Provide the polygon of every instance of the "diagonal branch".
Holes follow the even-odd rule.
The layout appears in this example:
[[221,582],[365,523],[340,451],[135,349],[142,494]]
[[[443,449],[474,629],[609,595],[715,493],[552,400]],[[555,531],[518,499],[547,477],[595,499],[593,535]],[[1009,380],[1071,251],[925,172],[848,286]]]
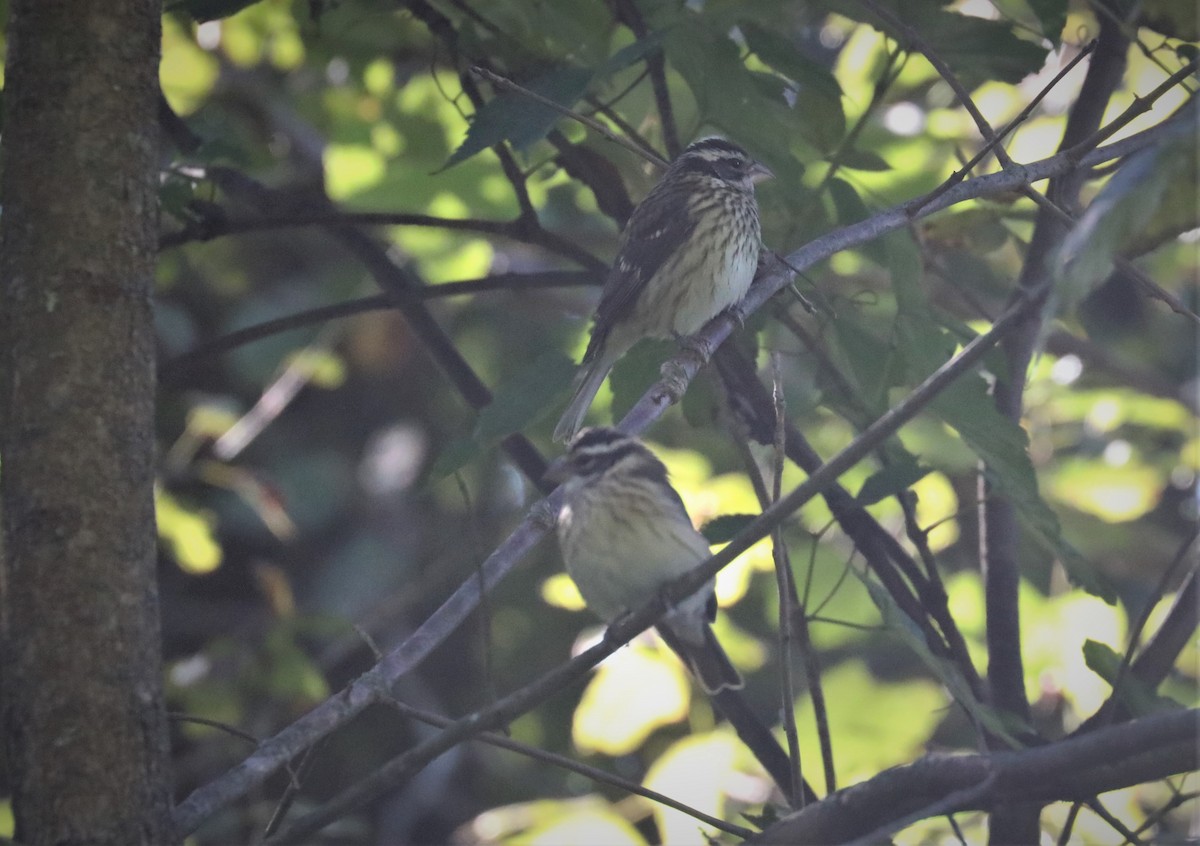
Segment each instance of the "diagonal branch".
[[[264,743],[252,755],[209,784],[198,788],[175,808],[177,831],[188,834],[215,812],[249,793],[301,751],[356,716],[449,636],[478,605],[481,586],[491,589],[542,539],[551,526],[561,498],[556,492],[532,508],[528,516],[484,562],[479,575],[473,574],[412,635],[363,676]],[[834,254],[910,223],[903,206],[896,206],[860,223],[835,231],[814,241],[789,256],[790,262],[802,271]],[[966,181],[921,211],[923,216],[966,200],[1012,190],[1020,185],[1062,173],[1074,165],[1060,155],[1006,172]],[[1028,302],[1001,318],[989,333],[967,346],[975,351],[966,359],[967,349],[926,381],[939,380],[935,391],[946,387],[941,382],[969,371],[984,352],[975,345],[991,346],[1014,319],[1032,307]],[[645,394],[625,421],[626,431],[641,431],[670,404],[662,381]],[[1164,129],[1158,126],[1086,155],[1081,164],[1088,166],[1128,154],[1153,142]],[[790,282],[790,274],[776,270],[756,282],[743,304],[749,314]],[[858,457],[835,459],[808,479],[802,501],[824,487]],[[870,429],[856,441],[864,455],[906,421],[894,411],[879,430]],[[712,349],[721,343],[733,328],[732,318],[719,316],[695,337]],[[784,519],[783,509],[798,507],[791,494],[772,507],[777,510],[769,525],[756,521],[751,527],[757,540]],[[736,541],[722,552],[718,569],[749,546]],[[671,360],[681,368],[699,367],[692,354],[682,353]],[[915,415],[930,398],[924,394],[919,401],[906,407],[905,415]],[[651,613],[640,616],[644,628],[652,624]],[[706,576],[684,593],[694,592]]]
[[1096,794],[1192,770],[1198,765],[1197,739],[1200,711],[1188,710],[1156,715],[1088,735],[1038,747],[986,755],[927,756],[911,764],[894,768],[787,817],[747,842],[753,844],[814,843],[879,843],[910,822],[936,815],[969,810],[990,810],[1001,804],[1085,799]]

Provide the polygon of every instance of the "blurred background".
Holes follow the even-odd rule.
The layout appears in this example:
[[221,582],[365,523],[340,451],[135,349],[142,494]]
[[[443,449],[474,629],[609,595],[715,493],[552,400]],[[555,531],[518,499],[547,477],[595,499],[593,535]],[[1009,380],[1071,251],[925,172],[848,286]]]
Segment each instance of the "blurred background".
[[[540,493],[499,446],[521,431],[550,459],[559,451],[550,440],[623,217],[658,179],[654,167],[572,121],[534,113],[513,94],[470,130],[471,85],[492,102],[491,86],[459,72],[477,61],[666,150],[646,57],[661,48],[679,140],[720,132],[745,145],[778,175],[759,189],[766,244],[784,255],[823,233],[934,189],[981,144],[973,124],[934,69],[863,20],[827,5],[507,0],[412,3],[183,0],[165,14],[162,80],[173,147],[164,154],[163,243],[158,278],[161,587],[170,708],[267,738],[343,686],[418,627],[523,517]],[[1083,656],[1088,639],[1123,653],[1132,619],[1158,599],[1160,617],[1179,578],[1161,582],[1196,525],[1196,324],[1104,270],[1049,325],[1026,392],[1028,456],[1065,539],[1121,600],[1113,606],[1071,584],[1054,549],[1027,538],[1021,546],[1024,664],[1039,731],[1054,738],[1077,726],[1111,691]],[[920,380],[902,315],[932,320],[951,352],[1002,311],[1021,266],[1035,207],[1011,195],[960,204],[898,235],[838,254],[795,283],[814,313],[786,291],[747,322],[734,341],[753,357],[767,386],[778,373],[789,418],[827,458]],[[862,562],[821,501],[813,501],[784,531],[821,667],[840,786],[935,749],[971,748],[971,725],[906,641],[887,626],[856,573]],[[585,686],[566,691],[508,727],[511,738],[586,760],[729,819],[769,800],[769,783],[667,651],[648,635],[608,660]],[[699,823],[535,760],[474,743],[458,746],[384,799],[325,830],[330,842],[702,842]],[[600,633],[564,575],[555,542],[548,538],[396,692],[401,701],[446,716],[460,716],[535,678]],[[986,664],[978,544],[978,456],[943,418],[928,413],[903,429],[895,446],[920,462],[897,473],[871,458],[842,477],[880,523],[905,544],[925,536],[979,669]],[[994,127],[1014,118],[1099,26],[1090,3],[957,3],[945,8],[940,46]],[[708,371],[647,435],[697,522],[760,510],[747,467],[771,468],[772,450],[747,442]],[[778,601],[770,545],[764,541],[720,574],[718,635],[748,679],[747,693],[768,721],[778,722]],[[1117,223],[1122,248],[1164,289],[1197,309],[1195,161],[1190,182],[1159,161],[1157,189]],[[403,215],[359,229],[417,282],[437,326],[497,399],[480,413],[455,388],[419,334],[384,297],[358,252],[330,226],[357,212]],[[318,805],[435,730],[379,707],[326,739],[305,764],[297,811]],[[1164,80],[1195,47],[1194,19],[1171,9],[1143,20],[1110,116]],[[206,725],[174,723],[178,797],[214,778],[253,749],[248,741]],[[1007,144],[1018,162],[1051,156],[1082,78],[1082,65],[1051,92]],[[595,422],[617,419],[654,379],[673,344],[644,344],[622,363],[592,411]],[[207,822],[190,843],[250,842],[266,826],[287,780],[277,776],[256,796]],[[1170,791],[1147,784],[1108,804],[1136,824]],[[1194,643],[1160,693],[1196,702]],[[816,750],[811,698],[795,661],[801,749]],[[1177,87],[1122,135],[1164,120],[1189,94]],[[907,842],[941,842],[945,820],[909,829]],[[516,181],[490,145],[510,138]],[[1080,817],[1080,843],[1113,833]],[[808,751],[805,771],[821,790],[819,757]],[[541,225],[521,228],[523,192]],[[805,477],[787,464],[784,491]],[[910,526],[895,494],[909,490]],[[1161,825],[1185,826],[1186,805]],[[295,326],[254,329],[296,315]]]

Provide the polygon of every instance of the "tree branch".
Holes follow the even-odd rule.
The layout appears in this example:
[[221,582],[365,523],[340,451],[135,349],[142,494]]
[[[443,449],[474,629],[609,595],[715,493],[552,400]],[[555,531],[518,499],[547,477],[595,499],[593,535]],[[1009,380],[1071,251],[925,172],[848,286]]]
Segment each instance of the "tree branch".
[[[1158,715],[1049,745],[986,755],[928,756],[911,764],[888,770],[865,782],[846,789],[784,819],[746,842],[752,844],[826,843],[878,843],[903,826],[929,816],[969,810],[988,810],[1006,804],[1086,799],[1097,794],[1196,769],[1200,756],[1197,751],[1197,728],[1200,711],[1188,710]],[[948,796],[956,800],[948,804],[943,802]]]
[[[473,574],[406,640],[363,676],[267,741],[255,753],[212,782],[197,789],[175,808],[175,821],[180,833],[189,833],[212,814],[251,791],[303,749],[353,718],[405,673],[412,669],[453,632],[478,604],[481,582],[490,590],[539,542],[551,526],[561,498],[556,492],[532,507],[525,519],[481,566],[482,577]],[[910,223],[903,206],[896,206],[861,222],[819,238],[789,256],[790,262],[802,271],[833,254]],[[1009,191],[1022,184],[1055,175],[1074,165],[1061,155],[1006,172],[966,181],[920,211],[923,216],[969,199]],[[1012,311],[998,320],[991,332],[968,345],[969,357],[966,349],[923,384],[937,380],[935,391],[945,387],[942,381],[967,372],[1014,319]],[[624,422],[627,431],[641,431],[669,405],[661,383],[648,390]],[[1124,155],[1150,144],[1163,130],[1156,127],[1086,155],[1081,163],[1088,166]],[[758,280],[742,304],[749,314],[790,282],[790,274],[775,270]],[[844,453],[808,480],[802,501],[824,486],[860,457]],[[893,410],[881,430],[865,432],[858,440],[868,452],[907,420]],[[696,338],[713,348],[726,338],[734,324],[728,316],[715,318]],[[718,569],[750,545],[737,543],[723,549]],[[757,522],[751,526],[755,539],[763,537],[774,526]],[[923,394],[917,404],[908,406],[905,415],[913,415],[930,399]],[[790,495],[772,508],[797,508]],[[682,353],[671,361],[689,366],[690,354]],[[690,588],[692,593],[707,576]],[[1016,309],[1018,316],[1029,305]]]

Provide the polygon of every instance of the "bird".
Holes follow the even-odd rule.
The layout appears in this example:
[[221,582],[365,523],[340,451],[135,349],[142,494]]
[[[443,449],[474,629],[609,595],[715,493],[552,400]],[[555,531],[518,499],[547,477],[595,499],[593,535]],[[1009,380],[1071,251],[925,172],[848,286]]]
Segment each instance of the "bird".
[[553,433],[554,441],[568,441],[580,428],[597,391],[616,361],[642,338],[680,338],[692,335],[718,314],[739,302],[748,290],[756,272],[761,244],[761,231],[754,185],[774,175],[767,167],[753,159],[740,145],[713,135],[693,142],[671,163],[662,179],[634,210],[621,236],[617,253],[596,310],[591,336],[574,384],[574,393]]
[[[669,481],[664,464],[638,439],[608,427],[584,428],[572,438],[564,455],[551,464],[546,477],[561,484],[564,494],[555,524],[565,566],[590,610],[608,624],[647,602],[661,587],[710,558],[709,542],[693,526],[681,497]],[[664,641],[683,659],[708,694],[743,687],[742,679],[709,627],[717,609],[712,579],[693,594],[675,604],[656,626]]]

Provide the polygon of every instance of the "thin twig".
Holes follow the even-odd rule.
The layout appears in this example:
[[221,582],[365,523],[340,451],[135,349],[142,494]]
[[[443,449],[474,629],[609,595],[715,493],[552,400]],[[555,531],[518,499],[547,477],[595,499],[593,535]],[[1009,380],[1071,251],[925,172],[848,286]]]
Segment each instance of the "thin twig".
[[656,166],[664,167],[669,163],[651,150],[646,149],[626,138],[613,132],[598,121],[560,104],[481,66],[472,66],[471,72],[506,90],[518,93],[538,103],[578,122],[594,131],[602,137],[623,147]]
[[[378,699],[376,691],[386,690],[448,637],[478,605],[478,584],[474,575],[450,597],[413,634],[364,675],[265,742],[252,755],[215,780],[198,788],[175,808],[176,829],[186,835],[215,812],[248,793],[315,740],[335,730]],[[922,408],[947,382],[972,369],[986,350],[1035,306],[1024,302],[1000,317],[989,333],[979,337],[921,387],[913,406],[892,410],[879,427],[861,436],[862,445],[841,454],[808,479],[809,488],[796,496],[801,502],[827,485],[858,458],[857,449],[869,450]],[[794,265],[804,270],[840,251],[911,223],[902,207],[897,206],[813,240],[787,258]],[[532,507],[528,515],[488,558],[484,565],[488,586],[495,586],[544,537],[561,500],[556,493]],[[1022,166],[1015,172],[1002,172],[964,182],[921,211],[924,216],[969,199],[1009,191],[1025,183],[1066,172],[1079,165],[1060,156]],[[670,405],[670,396],[662,380],[648,390],[623,422],[626,431],[640,432]],[[1175,127],[1169,122],[1090,153],[1080,163],[1090,166],[1139,150]],[[789,282],[790,276],[768,273],[754,285],[741,306],[749,315]],[[697,342],[716,349],[732,330],[734,320],[721,315],[695,336]],[[699,365],[694,353],[684,352],[672,359],[688,382]],[[768,534],[774,525],[758,524],[744,536],[756,540]],[[745,548],[735,545],[727,554],[739,554]],[[794,500],[778,508],[799,507]],[[682,595],[694,594],[698,583]],[[728,562],[722,556],[716,568]]]
[[[772,534],[772,545],[779,604],[779,646],[780,688],[784,731],[793,772],[789,798],[792,808],[803,805],[799,787],[804,775],[795,716],[795,694],[792,676],[792,612],[797,606],[797,596],[782,528],[777,528]],[[775,418],[770,502],[778,500],[782,494],[782,480],[784,465],[786,433],[786,403],[783,393],[778,355],[772,355],[773,388],[773,409]]]
[[[347,301],[309,309],[240,329],[196,346],[167,360],[159,366],[159,383],[169,383],[198,362],[238,348],[285,332],[367,312],[394,309],[393,301],[386,294],[375,294]],[[604,279],[593,271],[546,271],[544,272],[495,274],[477,279],[456,281],[424,286],[419,291],[423,300],[499,291],[518,291],[600,284]]]
[[1087,56],[1095,50],[1097,43],[1094,39],[1084,46],[1031,100],[1020,113],[989,139],[980,150],[933,191],[911,202],[910,210],[915,213],[928,204],[934,201],[947,191],[962,181],[988,154],[1017,128],[1027,120],[1044,97]]
[[[640,784],[570,758],[535,747],[492,732],[482,732],[472,739],[581,775],[600,784],[605,784],[684,813],[717,829],[741,838],[751,836],[753,831],[709,815],[661,793],[644,787]],[[387,701],[388,705],[404,715],[437,727],[446,728],[455,724],[453,719],[424,711],[392,698]]]

